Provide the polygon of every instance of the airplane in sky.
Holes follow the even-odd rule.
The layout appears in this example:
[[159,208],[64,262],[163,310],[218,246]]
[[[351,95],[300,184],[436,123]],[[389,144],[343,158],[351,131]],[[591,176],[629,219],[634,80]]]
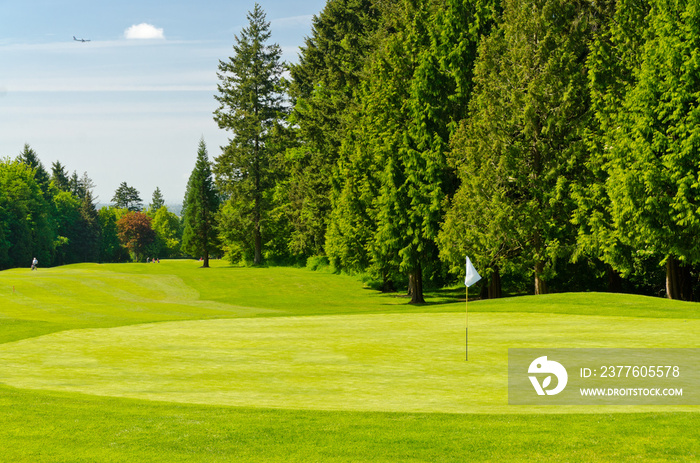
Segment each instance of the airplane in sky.
[[76,41],[85,43],[86,42],[90,42],[90,40],[88,39],[79,39],[74,36],[73,35],[73,39]]

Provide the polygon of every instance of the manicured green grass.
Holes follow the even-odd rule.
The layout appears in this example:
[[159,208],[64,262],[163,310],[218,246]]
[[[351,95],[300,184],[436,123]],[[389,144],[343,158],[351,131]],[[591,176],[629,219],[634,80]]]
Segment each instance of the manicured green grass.
[[648,462],[695,461],[700,457],[696,431],[700,425],[700,413],[593,414],[537,415],[347,412],[281,410],[203,406],[96,397],[85,395],[19,390],[0,386],[0,460],[35,463],[50,462],[231,462],[462,462],[469,461],[502,462],[506,461],[581,462],[640,461]]
[[163,261],[159,264],[98,265],[88,264],[29,272],[26,268],[0,272],[0,378],[0,461],[56,462],[133,461],[691,461],[700,458],[700,445],[693,430],[699,426],[698,407],[516,407],[507,405],[507,348],[512,347],[700,347],[697,334],[700,323],[697,305],[637,296],[583,293],[469,302],[470,362],[464,362],[464,300],[455,302],[441,292],[426,306],[409,306],[405,297],[368,290],[352,277],[288,268],[235,268],[215,260],[213,269],[200,269],[195,261]]
[[[464,315],[456,313],[436,314],[387,314],[182,321],[103,329],[72,330],[0,346],[0,362],[6,369],[0,376],[5,384],[23,388],[71,391],[103,395],[178,402],[279,408],[410,412],[499,413],[557,411],[596,411],[595,407],[520,408],[509,406],[507,393],[508,347],[700,347],[696,334],[700,329],[699,319],[680,323],[674,319],[662,319],[510,313],[476,313],[471,316],[470,362],[465,362]],[[650,408],[626,406],[618,410],[639,412]]]

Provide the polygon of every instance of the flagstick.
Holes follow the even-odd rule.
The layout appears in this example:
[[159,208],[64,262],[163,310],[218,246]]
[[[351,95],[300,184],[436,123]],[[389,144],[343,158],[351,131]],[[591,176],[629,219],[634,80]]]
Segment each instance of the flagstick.
[[468,285],[466,288],[465,309],[465,342],[465,357],[466,355],[465,361],[468,361]]
[[473,266],[468,256],[466,258],[466,263],[465,284],[466,288],[465,307],[465,323],[466,321],[465,332],[466,336],[465,343],[465,357],[468,362],[468,290],[469,286],[479,281],[481,277]]

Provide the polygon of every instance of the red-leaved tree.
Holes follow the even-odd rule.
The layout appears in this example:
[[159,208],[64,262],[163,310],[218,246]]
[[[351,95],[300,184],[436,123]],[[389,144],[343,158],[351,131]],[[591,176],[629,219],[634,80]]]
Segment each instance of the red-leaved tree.
[[155,233],[151,225],[151,218],[144,213],[140,212],[130,212],[125,215],[117,222],[118,234],[120,240],[122,244],[129,252],[133,260],[137,262],[141,260],[146,249],[155,239]]

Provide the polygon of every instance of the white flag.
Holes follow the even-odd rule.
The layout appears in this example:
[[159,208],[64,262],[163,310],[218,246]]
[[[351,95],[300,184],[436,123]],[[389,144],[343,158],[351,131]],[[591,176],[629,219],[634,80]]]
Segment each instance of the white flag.
[[472,264],[468,256],[466,258],[466,268],[465,285],[468,287],[479,281],[481,277],[476,270]]

